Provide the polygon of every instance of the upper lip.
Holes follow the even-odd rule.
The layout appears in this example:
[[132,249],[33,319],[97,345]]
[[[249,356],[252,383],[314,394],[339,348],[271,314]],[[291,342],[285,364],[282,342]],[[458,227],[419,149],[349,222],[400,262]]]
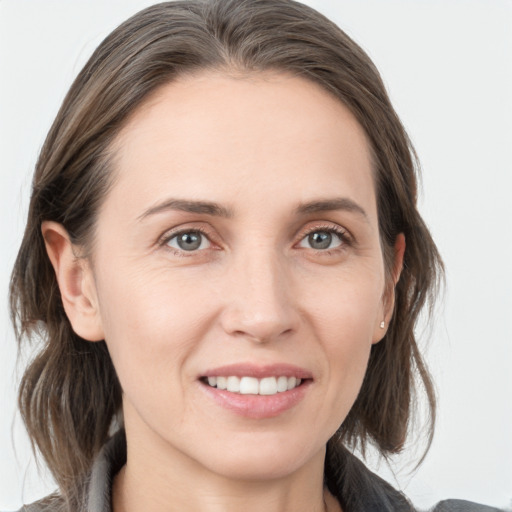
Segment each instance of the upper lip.
[[294,377],[302,379],[312,379],[313,375],[310,371],[295,365],[284,363],[267,364],[263,365],[257,365],[253,363],[236,363],[208,369],[200,377],[233,376],[242,377],[247,376],[261,379],[266,377],[279,376]]

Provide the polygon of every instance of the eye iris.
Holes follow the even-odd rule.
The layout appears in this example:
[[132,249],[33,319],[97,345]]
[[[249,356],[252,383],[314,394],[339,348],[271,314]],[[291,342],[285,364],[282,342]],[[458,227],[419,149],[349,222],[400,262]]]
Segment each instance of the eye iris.
[[315,249],[326,249],[331,245],[332,241],[332,234],[328,232],[320,231],[312,233],[307,237],[311,247]]
[[190,251],[195,250],[199,248],[201,244],[202,238],[201,234],[197,232],[186,232],[188,233],[183,233],[177,236],[177,243],[180,248],[186,251]]

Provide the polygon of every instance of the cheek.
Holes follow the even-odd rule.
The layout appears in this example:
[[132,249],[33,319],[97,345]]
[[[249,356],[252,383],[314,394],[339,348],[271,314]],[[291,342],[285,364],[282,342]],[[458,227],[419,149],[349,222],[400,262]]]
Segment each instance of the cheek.
[[342,312],[331,310],[330,322],[325,322],[329,327],[324,328],[323,340],[325,353],[329,360],[329,378],[332,384],[333,392],[340,392],[340,396],[346,397],[349,402],[354,400],[362,383],[366,369],[371,348],[373,331],[372,326],[374,317],[373,308],[369,308],[368,315],[362,315],[361,310],[353,304],[342,306]]
[[106,342],[122,386],[125,393],[139,402],[151,402],[152,398],[160,400],[182,386],[181,379],[183,375],[183,366],[188,356],[198,347],[209,324],[204,308],[198,308],[197,304],[205,304],[206,287],[186,286],[175,279],[169,279],[167,273],[141,271],[126,273],[118,266],[105,273],[100,281],[101,285],[98,293]]
[[349,279],[342,276],[326,284],[322,293],[309,293],[309,301],[305,308],[309,321],[322,345],[327,371],[324,378],[328,380],[327,387],[331,402],[336,404],[334,408],[338,413],[333,421],[334,428],[338,428],[355,401],[365,375],[373,338],[375,326],[382,312],[382,308],[380,278]]
[[356,268],[350,267],[336,273],[331,273],[319,279],[304,279],[305,284],[300,294],[303,298],[303,311],[315,325],[316,329],[324,333],[322,337],[333,341],[334,346],[342,350],[344,345],[350,346],[354,344],[354,351],[360,345],[371,344],[375,326],[378,318],[382,315],[382,297],[384,286],[383,271],[379,271],[379,265],[367,265]]

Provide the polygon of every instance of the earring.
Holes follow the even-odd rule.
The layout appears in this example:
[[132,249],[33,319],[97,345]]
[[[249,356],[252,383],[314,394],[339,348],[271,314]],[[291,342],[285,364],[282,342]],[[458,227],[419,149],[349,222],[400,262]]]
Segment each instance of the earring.
[[383,320],[380,324],[380,328],[383,329],[384,329],[385,325],[385,323]]

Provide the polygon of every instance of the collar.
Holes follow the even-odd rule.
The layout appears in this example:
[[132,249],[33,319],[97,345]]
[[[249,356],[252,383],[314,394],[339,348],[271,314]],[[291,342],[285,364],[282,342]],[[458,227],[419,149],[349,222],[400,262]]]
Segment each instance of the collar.
[[121,429],[105,444],[99,453],[93,465],[90,476],[87,498],[87,512],[112,512],[112,486],[114,477],[120,470],[126,462],[126,438],[124,429]]

